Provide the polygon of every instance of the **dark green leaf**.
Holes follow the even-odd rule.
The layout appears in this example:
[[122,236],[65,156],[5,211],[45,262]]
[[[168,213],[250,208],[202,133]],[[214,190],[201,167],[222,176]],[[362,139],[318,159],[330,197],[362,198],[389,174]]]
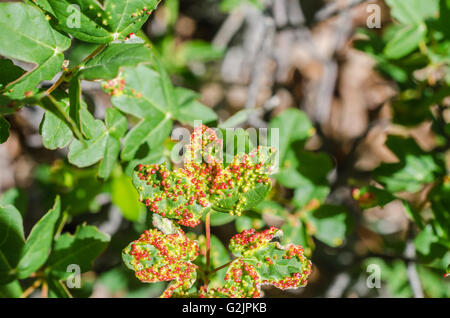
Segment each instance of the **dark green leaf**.
[[66,234],[61,235],[56,241],[52,252],[46,264],[46,272],[51,274],[53,278],[64,279],[71,275],[73,272],[67,272],[67,267],[72,264],[80,266],[81,274],[90,270],[93,262],[106,247],[110,240],[109,236],[101,232],[95,226],[79,226],[74,235]]
[[53,208],[36,223],[31,232],[22,251],[20,261],[17,266],[19,280],[26,278],[40,268],[46,261],[49,255],[57,225],[61,212],[61,207],[60,198],[57,196]]
[[150,62],[152,59],[152,54],[150,49],[143,43],[114,43],[111,44],[99,54],[87,62],[81,71],[81,77],[86,80],[96,80],[100,79],[109,80],[115,78],[118,74],[120,69],[124,67],[129,67],[136,66],[141,63]]
[[10,125],[9,123],[4,117],[0,116],[0,144],[6,142],[9,137],[10,131],[9,133]]
[[17,272],[15,269],[20,259],[22,250],[25,243],[21,213],[14,207],[9,205],[5,207],[0,206],[0,285],[12,282],[16,277]]
[[316,238],[328,245],[334,247],[341,246],[347,236],[353,228],[353,220],[346,209],[340,206],[324,205],[307,215],[307,219],[312,225],[314,229],[312,233]]

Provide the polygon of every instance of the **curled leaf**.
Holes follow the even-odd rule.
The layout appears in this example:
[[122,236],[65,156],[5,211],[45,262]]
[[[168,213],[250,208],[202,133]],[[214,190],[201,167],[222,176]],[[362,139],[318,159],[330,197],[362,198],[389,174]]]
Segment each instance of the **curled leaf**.
[[177,232],[172,234],[165,234],[157,229],[152,229],[144,232],[139,239],[131,243],[123,250],[122,255],[124,262],[130,269],[134,270],[137,278],[143,282],[154,283],[152,282],[171,281],[168,287],[161,296],[167,298],[174,296],[181,296],[185,295],[187,290],[195,283],[197,276],[196,269],[198,267],[191,262],[198,257],[198,243],[187,238],[184,232],[178,228]]
[[304,256],[302,246],[290,244],[282,247],[279,243],[272,240],[281,236],[282,232],[276,228],[272,227],[262,232],[256,232],[254,229],[246,230],[232,238],[229,246],[232,253],[239,257],[234,260],[229,267],[225,276],[225,285],[222,287],[208,290],[202,289],[202,297],[236,297],[243,298],[252,297],[256,298],[261,296],[261,285],[272,285],[283,290],[293,288],[304,287],[311,272],[311,262]]
[[191,142],[186,152],[185,159],[185,167],[174,171],[169,171],[166,164],[140,165],[136,168],[134,176],[134,183],[140,195],[140,199],[148,208],[152,212],[168,218],[177,219],[179,224],[193,227],[199,224],[201,216],[210,209],[235,215],[241,215],[243,211],[250,209],[263,200],[270,190],[271,186],[269,175],[271,171],[273,154],[276,151],[272,148],[258,147],[249,154],[238,154],[227,168],[225,169],[221,158],[222,142],[213,130],[205,126],[197,127],[191,136]]

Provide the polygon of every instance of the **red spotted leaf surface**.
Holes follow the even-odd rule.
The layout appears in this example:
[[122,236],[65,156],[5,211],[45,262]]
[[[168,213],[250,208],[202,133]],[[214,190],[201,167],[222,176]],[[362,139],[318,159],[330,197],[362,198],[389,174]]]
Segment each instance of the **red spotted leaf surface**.
[[132,242],[123,250],[122,255],[124,261],[128,268],[134,270],[137,278],[143,282],[152,283],[166,281],[171,281],[171,282],[161,296],[167,298],[174,296],[185,296],[190,287],[194,284],[197,278],[197,266],[192,263],[198,256],[198,242],[188,239],[182,230],[175,226],[170,226],[168,232],[166,228],[162,228],[166,233],[157,229],[148,230],[143,233],[138,240]]
[[254,298],[261,297],[261,285],[272,285],[283,290],[293,288],[304,287],[311,272],[311,262],[304,256],[302,246],[290,244],[286,246],[282,246],[277,242],[273,240],[281,236],[282,232],[278,228],[271,227],[270,229],[258,233],[254,229],[246,230],[232,238],[229,247],[231,252],[237,257],[229,266],[225,276],[225,284],[223,287],[206,290],[203,287],[201,297],[234,297],[245,298],[252,297]]
[[274,148],[258,147],[248,154],[237,154],[229,165],[225,168],[222,159],[222,140],[218,138],[214,130],[202,125],[195,129],[191,136],[191,140],[185,155],[185,166],[175,171],[170,171],[165,164],[139,165],[136,169],[133,180],[134,184],[140,195],[140,199],[147,207],[149,211],[171,219],[176,219],[179,224],[186,226],[194,227],[200,223],[200,219],[204,213],[211,210],[228,213],[235,215],[241,215],[243,211],[250,209],[263,200],[271,189],[271,182],[269,176],[272,171],[272,163],[275,152]]

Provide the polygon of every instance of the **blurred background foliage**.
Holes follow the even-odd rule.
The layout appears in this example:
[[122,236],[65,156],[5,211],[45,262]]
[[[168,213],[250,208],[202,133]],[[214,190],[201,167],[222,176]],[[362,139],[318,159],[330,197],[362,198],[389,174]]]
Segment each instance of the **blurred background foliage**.
[[[442,0],[331,1],[303,0],[163,0],[142,30],[148,37],[175,85],[198,91],[201,102],[215,112],[208,125],[222,128],[233,127],[280,128],[280,170],[274,177],[273,189],[266,201],[239,218],[223,214],[213,214],[212,265],[218,267],[231,259],[224,245],[236,232],[250,228],[281,227],[284,233],[283,243],[302,244],[313,263],[313,273],[306,288],[284,292],[268,287],[264,295],[273,297],[450,297],[450,280],[444,277],[450,263],[450,195],[449,161],[450,137],[450,71],[450,2]],[[141,284],[122,263],[121,250],[152,224],[131,182],[132,169],[139,163],[171,162],[171,153],[176,141],[168,139],[158,146],[143,144],[132,161],[117,162],[107,182],[97,178],[97,167],[77,168],[67,162],[67,149],[51,151],[44,147],[39,133],[43,111],[28,107],[8,117],[12,134],[0,148],[0,205],[13,204],[21,213],[27,234],[44,212],[52,208],[56,195],[61,198],[61,213],[65,215],[64,232],[74,233],[81,224],[93,225],[111,237],[108,247],[96,260],[92,269],[82,274],[82,288],[69,290],[73,297],[157,297],[164,289],[165,284]],[[110,98],[97,83],[83,82],[84,101],[96,118],[104,118],[106,109],[111,106]],[[75,66],[96,47],[78,40],[65,57]],[[368,288],[371,263],[381,268],[381,288]],[[375,4],[379,8],[381,28],[369,29],[366,24],[372,13],[369,6]],[[202,229],[198,226],[191,235],[204,241]],[[212,280],[221,280],[222,270]],[[29,287],[29,281],[23,281],[23,289]],[[199,267],[204,261],[204,256],[197,260]],[[37,289],[31,296],[40,296]]]

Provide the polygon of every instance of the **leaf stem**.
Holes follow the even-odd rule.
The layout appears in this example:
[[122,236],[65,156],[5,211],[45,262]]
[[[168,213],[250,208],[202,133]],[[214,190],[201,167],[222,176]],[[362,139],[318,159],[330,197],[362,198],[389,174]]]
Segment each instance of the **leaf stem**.
[[96,56],[97,55],[106,48],[107,44],[103,44],[98,47],[90,54],[82,60],[80,64],[84,63],[89,60]]
[[34,282],[29,288],[25,290],[21,296],[21,298],[26,298],[37,288],[41,285],[42,281],[41,279],[35,281]]
[[67,122],[70,125],[71,129],[78,139],[84,144],[84,139],[82,134],[75,123],[70,116],[68,116],[58,103],[58,101],[51,95],[46,95],[49,100],[63,117]]
[[64,72],[59,78],[45,93],[45,95],[49,95],[50,94],[63,83],[66,79],[70,79],[71,78],[73,73],[79,69],[81,65],[94,57],[100,53],[107,45],[108,44],[103,44],[96,48],[95,50],[82,60],[80,64]]
[[220,266],[210,272],[210,274],[212,274],[220,270],[229,266],[234,260],[232,260],[228,262],[227,263]]
[[43,280],[41,292],[41,297],[44,298],[48,298],[48,286],[46,282],[44,281]]
[[208,212],[206,216],[205,224],[206,240],[206,271],[205,284],[205,288],[207,288],[209,281],[209,277],[210,271],[209,273],[210,265],[210,216],[211,212]]

